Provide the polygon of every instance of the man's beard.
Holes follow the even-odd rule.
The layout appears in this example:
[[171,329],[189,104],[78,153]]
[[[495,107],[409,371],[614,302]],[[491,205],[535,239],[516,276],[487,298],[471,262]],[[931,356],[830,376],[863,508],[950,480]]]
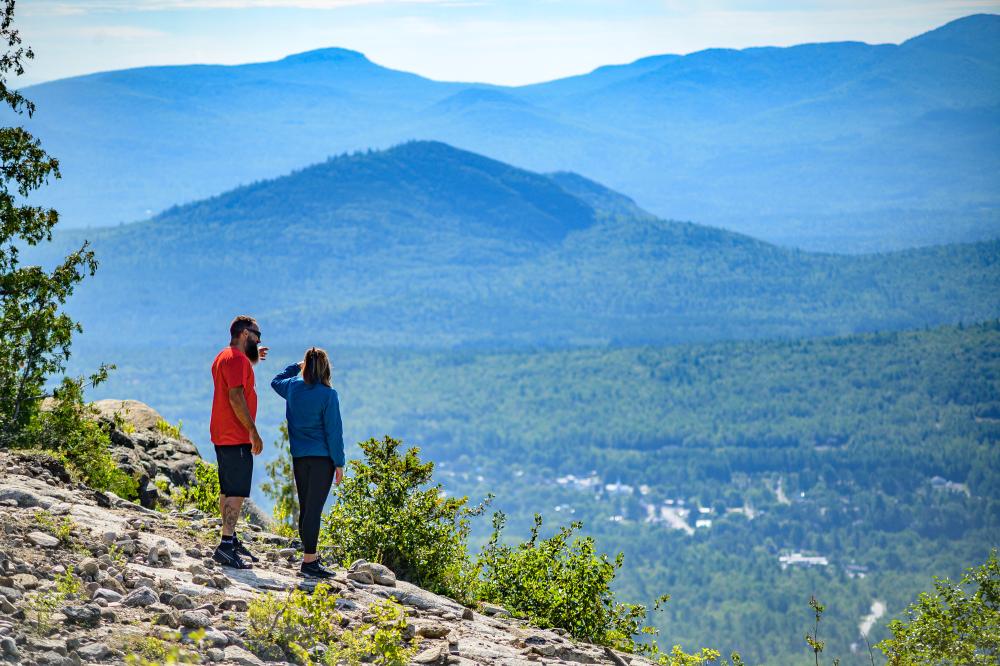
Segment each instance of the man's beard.
[[248,358],[252,363],[256,363],[259,358],[258,342],[247,340],[246,345],[245,353]]

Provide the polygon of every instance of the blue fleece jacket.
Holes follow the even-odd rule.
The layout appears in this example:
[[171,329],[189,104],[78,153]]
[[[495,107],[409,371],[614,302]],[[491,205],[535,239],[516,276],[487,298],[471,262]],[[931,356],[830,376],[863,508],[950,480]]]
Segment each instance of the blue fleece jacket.
[[286,402],[286,416],[292,457],[329,456],[337,467],[343,467],[345,463],[343,429],[337,392],[322,384],[307,384],[299,375],[300,369],[298,364],[292,364],[272,379],[271,386]]

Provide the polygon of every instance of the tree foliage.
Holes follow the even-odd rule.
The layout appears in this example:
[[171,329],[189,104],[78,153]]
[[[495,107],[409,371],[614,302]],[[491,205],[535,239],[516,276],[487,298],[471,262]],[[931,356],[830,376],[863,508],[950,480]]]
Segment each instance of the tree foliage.
[[894,619],[889,625],[892,636],[879,643],[878,647],[887,655],[889,666],[913,666],[918,664],[963,665],[996,664],[1000,658],[1000,562],[997,557],[997,550],[993,549],[986,563],[978,567],[968,569],[958,584],[935,578],[934,593],[921,593],[917,601],[906,609],[906,620]]
[[335,504],[324,518],[322,536],[324,543],[331,545],[344,563],[360,558],[386,565],[402,578],[433,591],[447,593],[460,598],[466,596],[470,577],[466,546],[470,529],[469,518],[482,512],[484,506],[468,507],[468,497],[446,497],[440,484],[431,485],[434,463],[420,461],[418,448],[410,448],[400,454],[402,442],[387,436],[381,440],[373,438],[359,444],[366,459],[349,461],[351,473],[337,489]]
[[[47,377],[64,369],[69,353],[72,334],[82,329],[61,308],[78,282],[96,270],[97,262],[86,241],[49,270],[33,265],[21,265],[18,254],[21,248],[52,240],[52,229],[58,221],[57,211],[27,202],[30,193],[60,176],[58,161],[43,150],[39,141],[22,127],[1,127],[0,132],[0,444],[16,442],[38,410]],[[32,116],[35,106],[19,92],[8,87],[8,75],[23,75],[25,62],[34,56],[32,49],[22,46],[19,32],[13,27],[15,1],[5,0],[0,11],[0,38],[7,46],[0,60],[0,100],[15,113]]]
[[[618,553],[614,559],[598,553],[593,537],[572,537],[583,525],[578,522],[561,528],[551,537],[541,540],[542,517],[536,513],[530,539],[514,547],[499,542],[506,517],[498,511],[493,518],[493,534],[478,560],[482,581],[479,591],[484,599],[502,604],[506,608],[544,627],[561,627],[577,638],[628,651],[636,650],[635,637],[656,632],[643,626],[647,612],[646,606],[617,602],[611,586],[623,562],[623,553]],[[656,601],[657,608],[670,597],[665,594]]]

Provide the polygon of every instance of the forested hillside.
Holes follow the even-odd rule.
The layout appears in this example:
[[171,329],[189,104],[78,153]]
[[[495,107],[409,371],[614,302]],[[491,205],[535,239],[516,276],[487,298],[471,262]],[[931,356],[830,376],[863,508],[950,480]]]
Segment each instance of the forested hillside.
[[1000,16],[981,14],[962,18],[896,45],[847,42],[742,49],[709,49],[682,56],[664,54],[562,80],[515,88],[435,81],[378,66],[360,53],[334,48],[293,55],[278,61],[234,66],[152,67],[95,74],[31,86],[24,91],[40,108],[29,126],[60,160],[65,178],[45,191],[46,200],[62,211],[67,225],[110,225],[144,219],[176,203],[191,201],[323,160],[347,150],[383,148],[412,139],[437,139],[536,171],[573,170],[626,193],[659,216],[721,226],[783,244],[835,251],[866,251],[992,239],[1000,232],[998,184],[1000,145]]
[[[957,575],[967,563],[983,559],[1000,534],[1000,321],[978,325],[817,340],[534,352],[427,353],[352,350],[335,340],[306,338],[257,367],[264,424],[275,437],[283,411],[279,400],[264,389],[264,380],[309,344],[321,343],[330,348],[349,441],[391,433],[421,447],[451,491],[479,498],[494,492],[497,506],[510,513],[513,535],[524,536],[533,513],[541,511],[550,527],[582,519],[604,549],[626,552],[620,583],[624,596],[648,601],[663,591],[674,595],[659,623],[666,642],[738,648],[755,663],[801,664],[811,592],[827,603],[828,654],[850,657],[852,647],[865,651],[857,627],[875,600],[888,607],[871,629],[872,640],[884,636],[885,621],[901,611],[933,575]],[[213,350],[178,347],[162,353],[121,353],[119,370],[100,396],[128,395],[157,404],[204,448],[211,388],[207,367]],[[481,538],[490,527],[484,518],[476,528]]]
[[217,340],[235,311],[253,312],[260,318],[270,341],[300,340],[303,333],[356,346],[499,346],[651,343],[826,335],[982,320],[1000,314],[1000,241],[936,247],[881,255],[837,256],[785,249],[721,229],[658,219],[643,212],[626,198],[578,176],[561,174],[548,178],[435,142],[414,142],[383,151],[345,155],[307,169],[167,211],[150,221],[101,230],[62,233],[50,250],[57,253],[89,238],[102,263],[98,275],[79,289],[70,306],[95,342],[131,346],[154,330],[173,330],[182,321],[187,342],[202,343]]

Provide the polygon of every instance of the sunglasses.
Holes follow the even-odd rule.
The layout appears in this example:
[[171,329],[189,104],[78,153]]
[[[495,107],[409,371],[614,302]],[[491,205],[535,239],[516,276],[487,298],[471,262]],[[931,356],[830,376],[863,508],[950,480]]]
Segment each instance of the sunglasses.
[[244,329],[248,332],[254,334],[258,339],[258,343],[261,339],[261,333],[259,330],[249,329]]

